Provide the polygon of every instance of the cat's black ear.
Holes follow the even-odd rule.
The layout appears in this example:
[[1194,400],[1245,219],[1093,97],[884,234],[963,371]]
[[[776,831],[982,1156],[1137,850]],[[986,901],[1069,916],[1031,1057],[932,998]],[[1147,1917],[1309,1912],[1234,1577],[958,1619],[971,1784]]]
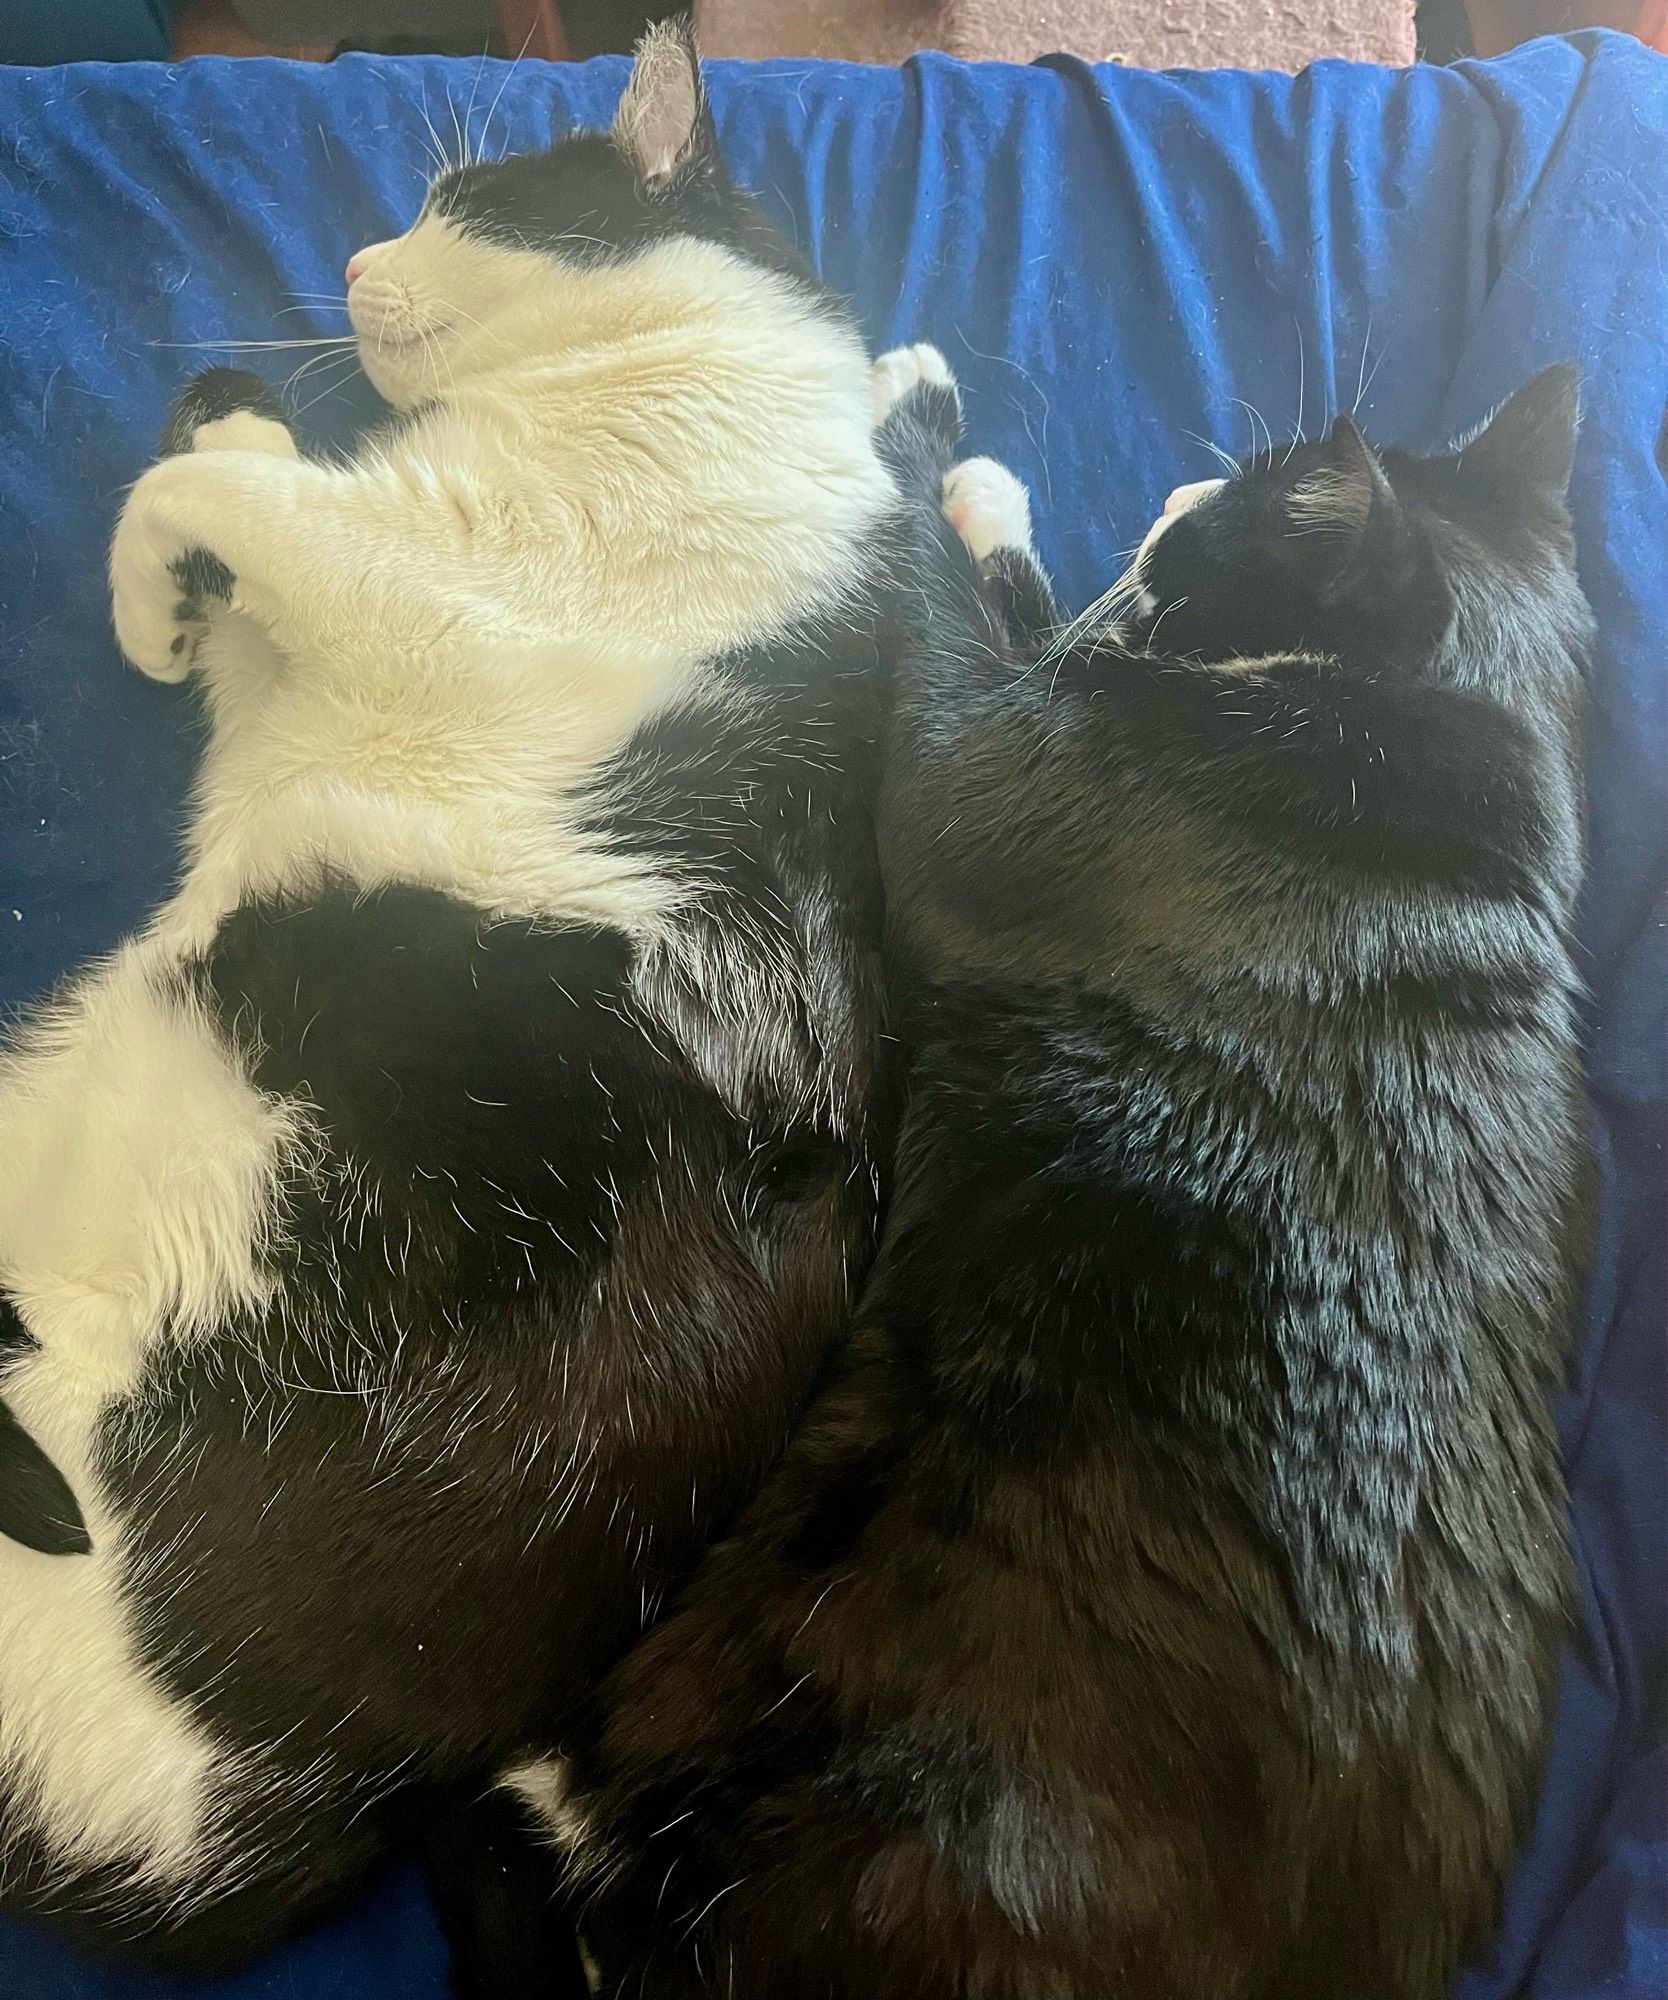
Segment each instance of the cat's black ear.
[[1462,468],[1482,470],[1521,489],[1530,489],[1561,503],[1567,494],[1579,421],[1579,370],[1574,363],[1559,363],[1539,372],[1504,402],[1483,429],[1460,453]]
[[1340,416],[1329,434],[1324,462],[1306,467],[1284,490],[1280,503],[1287,560],[1306,577],[1319,595],[1326,596],[1341,588],[1371,542],[1393,527],[1399,517],[1395,497],[1375,453],[1351,418]]
[[74,1555],[90,1553],[91,1541],[79,1506],[67,1481],[2,1400],[0,1404],[0,1534],[45,1555]]
[[665,185],[716,151],[716,137],[702,81],[693,29],[686,18],[656,24],[638,43],[633,68],[612,126],[615,142],[632,162],[641,178],[651,188]]

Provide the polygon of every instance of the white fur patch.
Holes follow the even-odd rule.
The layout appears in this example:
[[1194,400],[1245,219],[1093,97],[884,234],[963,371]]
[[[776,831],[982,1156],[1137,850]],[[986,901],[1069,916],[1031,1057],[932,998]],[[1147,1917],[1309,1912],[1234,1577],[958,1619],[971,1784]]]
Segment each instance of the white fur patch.
[[299,1114],[254,1090],[198,1008],[165,987],[166,959],[139,943],[97,970],[39,1022],[21,1048],[0,1062],[0,1280],[38,1344],[6,1369],[0,1393],[75,1489],[94,1545],[90,1557],[47,1558],[0,1539],[0,1775],[66,1863],[118,1862],[159,1883],[183,1878],[199,1863],[218,1754],[212,1741],[159,1689],[139,1661],[124,1604],[123,1528],[94,1474],[93,1443],[105,1412],[132,1388],[162,1329],[177,1339],[205,1339],[229,1312],[263,1299],[262,1253],[273,1227],[277,1172],[306,1140]]
[[1025,486],[1008,468],[985,456],[959,462],[946,476],[943,488],[943,508],[947,521],[964,542],[975,561],[984,561],[995,549],[1010,548],[1028,553],[1032,552],[1032,529],[1028,495]]
[[201,424],[192,436],[192,450],[197,451],[238,450],[267,451],[279,456],[293,457],[298,454],[293,435],[283,423],[248,410],[242,410]]
[[571,1801],[571,1777],[568,1762],[559,1756],[533,1760],[503,1772],[499,1784],[519,1797],[535,1816],[551,1845],[563,1850],[577,1849],[586,1836],[587,1824],[581,1812]]
[[956,387],[954,377],[941,352],[926,342],[887,350],[872,363],[869,376],[872,420],[877,427],[896,403],[918,386]]
[[1161,517],[1169,519],[1188,511],[1221,490],[1227,482],[1219,477],[1185,484],[1175,489],[1166,497]]
[[195,865],[173,921],[198,937],[248,890],[290,887],[329,866],[369,885],[399,879],[441,888],[492,909],[616,924],[636,935],[663,935],[679,893],[578,827],[577,801],[593,774],[650,716],[687,695],[707,660],[839,603],[857,543],[892,502],[891,485],[871,446],[868,364],[853,333],[808,308],[793,288],[710,244],[679,239],[622,264],[583,271],[528,251],[478,241],[431,213],[404,237],[379,247],[349,294],[367,370],[396,403],[440,397],[356,465],[332,468],[236,449],[199,452],[155,467],[133,491],[112,559],[120,628],[149,672],[172,672],[170,557],[200,542],[228,563],[243,624],[220,617],[195,656],[213,684],[217,737],[203,767]]
[[[1219,492],[1227,482],[1222,478],[1186,484],[1173,490],[1166,500],[1162,513],[1148,529],[1137,551],[1133,567],[1138,574],[1146,558],[1158,541],[1184,514]],[[1150,615],[1151,605],[1142,605],[1138,598],[1137,605],[1144,615]]]

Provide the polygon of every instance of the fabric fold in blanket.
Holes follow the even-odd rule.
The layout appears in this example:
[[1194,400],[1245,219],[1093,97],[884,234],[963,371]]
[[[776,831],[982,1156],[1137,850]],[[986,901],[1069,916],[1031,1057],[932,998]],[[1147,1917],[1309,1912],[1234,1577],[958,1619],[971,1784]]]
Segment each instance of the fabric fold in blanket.
[[[784,63],[714,70],[712,96],[732,163],[858,307],[875,347],[922,338],[941,345],[964,384],[973,448],[1005,458],[1033,487],[1041,548],[1073,610],[1106,585],[1170,488],[1212,471],[1208,443],[1235,452],[1352,408],[1377,439],[1433,446],[1474,423],[1538,366],[1571,355],[1583,363],[1585,416],[1574,486],[1583,574],[1600,619],[1592,743],[1592,871],[1582,914],[1603,1217],[1580,1358],[1562,1411],[1583,1595],[1544,1793],[1495,1941],[1458,1989],[1464,2000],[1646,2000],[1668,1984],[1662,1697],[1668,1532],[1664,1403],[1664,741],[1668,728],[1668,61],[1621,37],[1536,43],[1495,64],[1389,72],[1326,63],[1300,76],[1157,75],[1064,62],[974,70],[926,57],[898,72]],[[153,454],[170,398],[216,340],[320,337],[342,328],[313,298],[339,292],[345,256],[408,221],[420,199],[433,130],[495,151],[610,115],[623,68],[375,62],[351,57],[321,69],[273,63],[0,71],[0,1005],[15,1007],[121,936],[170,882],[197,733],[191,697],[123,670],[109,639],[102,559],[121,491]],[[0,1994],[20,1999],[437,2000],[447,1986],[443,1947],[416,1879],[405,1871],[370,1891],[361,1908],[234,1980],[193,1986],[87,1965],[34,1927],[0,1921]],[[264,358],[310,430],[343,440],[372,404],[331,349],[295,349]]]

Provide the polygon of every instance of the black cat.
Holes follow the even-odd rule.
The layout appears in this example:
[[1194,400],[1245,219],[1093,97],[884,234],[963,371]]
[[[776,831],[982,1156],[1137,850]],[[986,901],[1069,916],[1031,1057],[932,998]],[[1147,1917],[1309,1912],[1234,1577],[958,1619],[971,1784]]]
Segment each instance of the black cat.
[[[1571,1327],[1585,1170],[1570,918],[1581,865],[1578,758],[1589,613],[1576,579],[1565,495],[1577,422],[1574,373],[1557,367],[1529,382],[1470,443],[1430,460],[1372,451],[1353,427],[1174,498],[1119,595],[1128,623],[1062,633],[1026,538],[1022,493],[986,460],[954,469],[943,494],[980,562],[940,552],[935,654],[899,693],[881,842],[912,1079],[890,1219],[848,1356],[767,1489],[669,1617],[612,1675],[576,1752],[566,1815],[610,1994],[777,2000],[1436,2000],[1488,1923],[1535,1785],[1572,1581],[1552,1407]],[[955,433],[953,391],[927,384],[897,406],[891,440],[935,509]]]

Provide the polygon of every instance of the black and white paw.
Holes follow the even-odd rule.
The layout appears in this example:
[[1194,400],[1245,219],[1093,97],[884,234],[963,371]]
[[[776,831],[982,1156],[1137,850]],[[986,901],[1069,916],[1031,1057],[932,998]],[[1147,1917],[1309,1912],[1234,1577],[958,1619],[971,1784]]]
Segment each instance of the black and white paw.
[[216,367],[199,374],[178,397],[164,429],[160,455],[167,457],[196,451],[232,449],[261,451],[280,456],[297,457],[297,448],[277,396],[265,382],[249,371]]
[[975,457],[954,465],[944,479],[941,505],[947,522],[963,542],[976,563],[984,563],[996,550],[1013,549],[1030,555],[1034,547],[1027,487],[1007,468],[990,457]]
[[118,643],[127,660],[149,677],[166,682],[183,681],[192,670],[212,599],[228,597],[234,584],[224,565],[200,547],[201,534],[183,531],[185,490],[202,472],[202,459],[188,452],[159,460],[134,486],[118,520],[110,557],[112,618]]
[[953,374],[940,351],[926,342],[888,350],[870,365],[871,422],[876,429],[908,398],[913,421],[951,446],[960,439],[962,427],[961,396]]

